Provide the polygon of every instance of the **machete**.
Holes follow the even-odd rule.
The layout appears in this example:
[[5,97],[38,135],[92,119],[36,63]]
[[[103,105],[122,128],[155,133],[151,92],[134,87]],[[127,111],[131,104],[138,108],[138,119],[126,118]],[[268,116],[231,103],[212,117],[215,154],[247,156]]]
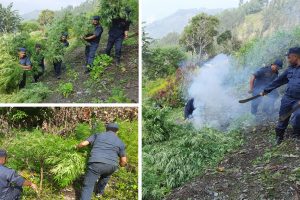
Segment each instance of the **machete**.
[[262,96],[260,93],[259,95],[253,96],[253,97],[242,100],[239,100],[239,103],[246,103],[257,98],[261,97]]
[[298,102],[298,103],[291,111],[284,115],[280,116],[279,121],[282,121],[280,122],[284,121],[290,117],[293,113],[299,109],[300,109],[300,102]]

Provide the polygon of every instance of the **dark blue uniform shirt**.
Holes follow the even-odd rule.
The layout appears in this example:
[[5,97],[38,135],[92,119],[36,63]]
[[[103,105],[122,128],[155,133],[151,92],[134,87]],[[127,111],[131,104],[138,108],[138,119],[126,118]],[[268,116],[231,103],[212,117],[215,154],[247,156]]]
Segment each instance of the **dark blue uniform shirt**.
[[300,66],[295,67],[291,66],[275,80],[263,90],[267,93],[268,93],[274,89],[275,89],[285,84],[287,84],[287,88],[285,94],[290,97],[296,99],[300,99]]
[[24,182],[25,182],[25,179],[19,175],[18,175],[16,171],[8,168],[2,165],[0,165],[0,199],[3,200],[13,200],[14,196],[13,191],[13,187],[22,187]]
[[31,66],[32,65],[29,57],[27,56],[23,58],[20,58],[19,60],[19,64],[23,65],[24,66]]
[[95,28],[94,33],[93,33],[96,37],[95,39],[91,40],[89,40],[89,42],[91,45],[95,44],[99,44],[101,38],[102,32],[103,34],[103,29],[101,25],[97,25]]
[[125,149],[125,145],[117,136],[114,132],[110,131],[100,134],[95,134],[89,137],[87,140],[93,146],[92,148],[90,157],[88,162],[91,163],[99,162],[116,166],[118,166],[119,161],[119,157],[123,157],[126,156]]
[[69,42],[67,41],[62,41],[64,47],[68,47],[69,46]]
[[117,18],[112,20],[112,24],[109,31],[109,35],[117,38],[124,37],[124,32],[129,30],[129,27],[131,22],[121,18]]
[[271,68],[271,66],[266,66],[261,68],[253,74],[255,77],[256,78],[254,84],[254,90],[258,90],[258,92],[261,92],[262,88],[263,89],[278,77],[278,72],[276,73],[273,72]]

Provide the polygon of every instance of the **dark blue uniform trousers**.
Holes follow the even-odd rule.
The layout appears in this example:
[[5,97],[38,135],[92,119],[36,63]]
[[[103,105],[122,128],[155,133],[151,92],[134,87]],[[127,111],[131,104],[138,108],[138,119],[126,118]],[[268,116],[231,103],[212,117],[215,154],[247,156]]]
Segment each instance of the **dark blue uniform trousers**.
[[97,181],[98,181],[97,186],[97,188],[98,192],[102,194],[107,183],[111,175],[116,171],[118,167],[113,165],[102,163],[90,163],[89,162],[87,171],[85,176],[80,200],[91,200],[92,194],[94,190]]
[[119,37],[109,36],[107,46],[105,52],[106,54],[110,56],[111,52],[112,49],[115,44],[115,56],[117,61],[120,61],[121,57],[122,44],[123,44],[124,37]]
[[[285,131],[288,126],[290,119],[291,119],[292,124],[294,131],[296,131],[299,135],[300,133],[300,110],[298,109],[297,111],[293,113],[292,117],[290,117],[283,121],[279,121],[277,125],[276,129],[280,130]],[[281,105],[279,113],[279,116],[282,116],[290,112],[296,105],[299,101],[299,99],[292,98],[286,95],[284,95],[281,101]]]
[[92,66],[93,64],[94,59],[96,54],[97,49],[99,45],[100,44],[90,44],[92,45],[87,45],[85,49],[86,63],[86,65],[88,65]]
[[61,75],[62,61],[56,61],[54,62],[53,62],[55,74],[56,76],[60,76]]
[[20,89],[24,88],[26,84],[26,78],[27,80],[26,76],[27,77],[25,70],[23,73],[21,82],[19,84],[19,89]]

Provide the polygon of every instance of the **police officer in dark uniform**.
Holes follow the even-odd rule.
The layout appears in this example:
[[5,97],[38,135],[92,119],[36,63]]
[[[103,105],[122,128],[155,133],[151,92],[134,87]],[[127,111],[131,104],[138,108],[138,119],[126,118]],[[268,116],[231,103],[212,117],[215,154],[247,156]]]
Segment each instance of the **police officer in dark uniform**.
[[[128,33],[131,22],[132,21],[127,20],[123,18],[117,18],[112,20],[112,23],[109,30],[109,36],[105,53],[110,56],[113,46],[115,46],[115,54],[116,64],[118,65],[120,64],[121,56],[121,52],[122,48],[123,40],[128,38]],[[129,15],[131,11],[130,9],[127,9],[127,14]]]
[[93,34],[89,34],[84,37],[84,41],[85,39],[88,43],[86,46],[85,52],[86,60],[86,73],[89,73],[93,65],[94,57],[95,59],[96,52],[98,48],[102,33],[103,33],[103,29],[101,25],[100,24],[100,16],[94,16],[93,19],[92,24],[94,25],[95,29]]
[[19,63],[21,67],[24,71],[23,73],[23,77],[20,83],[19,82],[19,87],[20,89],[25,87],[26,83],[26,71],[28,71],[32,70],[32,64],[29,57],[27,56],[26,52],[26,48],[20,48],[19,51]]
[[[55,75],[57,79],[60,79],[61,72],[62,66],[62,60],[57,60],[53,62],[54,67]],[[67,39],[68,37],[68,33],[62,33],[60,41],[64,49],[65,48],[69,46],[69,43]]]
[[36,44],[35,47],[35,56],[34,54],[38,67],[37,65],[37,70],[34,75],[34,81],[37,82],[38,82],[38,79],[43,75],[45,71],[44,56],[42,52],[42,48],[41,44]]
[[[277,78],[279,73],[279,69],[282,69],[283,62],[279,59],[277,59],[274,63],[269,66],[263,67],[256,71],[251,78],[250,83],[250,89],[249,93],[253,93],[253,96],[257,95],[269,84]],[[267,99],[265,99],[263,107],[263,112],[267,113],[269,115],[273,113],[275,100],[279,97],[278,91],[277,90],[273,90],[270,94]],[[262,101],[261,97],[257,99],[253,100],[251,106],[251,113],[254,115],[258,114],[257,113],[259,105]]]
[[0,199],[3,200],[19,200],[21,199],[22,187],[25,186],[31,187],[33,189],[37,192],[38,192],[37,186],[33,183],[25,179],[19,175],[18,175],[16,171],[11,169],[4,166],[7,161],[7,154],[5,150],[0,149]]
[[194,103],[194,98],[190,98],[192,99],[189,99],[185,107],[184,114],[184,118],[187,119],[191,119],[192,117],[193,111],[195,110]]
[[97,189],[99,194],[104,194],[104,189],[110,177],[118,168],[118,166],[125,167],[127,163],[127,159],[125,151],[125,144],[118,138],[116,134],[119,129],[118,125],[114,123],[109,123],[106,128],[106,132],[99,134],[95,134],[91,136],[87,139],[79,144],[76,148],[81,148],[90,145],[92,146],[91,154],[88,163],[87,171],[85,176],[80,200],[90,200],[96,183],[97,181]]
[[[290,65],[287,70],[283,73],[269,85],[264,89],[261,95],[266,95],[275,89],[287,83],[287,88],[283,97],[282,97],[280,110],[279,112],[279,116],[284,116],[288,113],[291,112],[294,107],[299,103],[300,99],[300,47],[295,47],[290,49],[289,50],[287,55],[288,57],[288,61]],[[276,129],[276,144],[280,144],[283,140],[285,131],[289,123],[291,117],[286,118],[288,119],[283,120],[279,120]],[[295,138],[300,139],[300,111],[299,109],[293,113],[292,120],[293,132],[292,137]]]

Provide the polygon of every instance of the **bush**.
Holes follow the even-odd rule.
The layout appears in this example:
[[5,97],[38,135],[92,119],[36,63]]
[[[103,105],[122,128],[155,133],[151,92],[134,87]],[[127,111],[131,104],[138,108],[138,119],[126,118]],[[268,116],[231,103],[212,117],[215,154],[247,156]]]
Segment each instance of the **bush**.
[[100,78],[105,69],[112,63],[113,59],[109,56],[105,54],[101,54],[94,59],[93,66],[91,70],[90,77],[95,81],[100,80]]
[[107,102],[112,103],[130,103],[131,101],[132,100],[128,99],[124,93],[124,91],[120,88],[114,88],[113,87],[112,92],[111,96],[107,99]]
[[[37,130],[30,133],[24,133],[19,135],[10,143],[8,147],[8,151],[12,158],[8,164],[13,168],[19,170],[27,169],[32,170],[40,174],[39,176],[40,182],[40,190],[42,190],[43,180],[44,175],[49,182],[53,178],[60,187],[64,187],[68,185],[78,178],[84,172],[85,166],[85,157],[75,151],[75,146],[77,143],[77,141],[70,139],[64,139],[59,136],[51,134],[44,134]],[[50,174],[45,172],[49,170]],[[64,167],[64,170],[61,169]]]
[[49,94],[51,92],[47,86],[46,86],[42,83],[32,83],[25,86],[27,87],[23,89],[17,92],[16,92],[9,94],[1,94],[0,98],[0,102],[7,103],[38,103],[43,101]]
[[171,134],[175,131],[175,125],[171,123],[166,120],[167,117],[170,110],[169,108],[160,108],[150,107],[144,106],[143,109],[143,144],[152,144],[152,143],[165,141],[169,139]]
[[70,94],[72,94],[74,90],[73,88],[73,84],[69,82],[70,83],[61,83],[59,86],[58,91],[66,98],[68,98]]
[[144,60],[144,71],[146,78],[151,79],[163,78],[168,76],[174,73],[179,66],[181,62],[185,59],[185,55],[180,49],[172,47],[168,48],[159,48],[151,49],[147,56]]
[[184,105],[182,90],[182,83],[181,77],[177,77],[176,75],[172,75],[162,79],[163,78],[157,79],[158,80],[148,82],[146,86],[147,90],[147,96],[149,96],[150,100],[161,106],[166,106],[174,108],[179,107]]

